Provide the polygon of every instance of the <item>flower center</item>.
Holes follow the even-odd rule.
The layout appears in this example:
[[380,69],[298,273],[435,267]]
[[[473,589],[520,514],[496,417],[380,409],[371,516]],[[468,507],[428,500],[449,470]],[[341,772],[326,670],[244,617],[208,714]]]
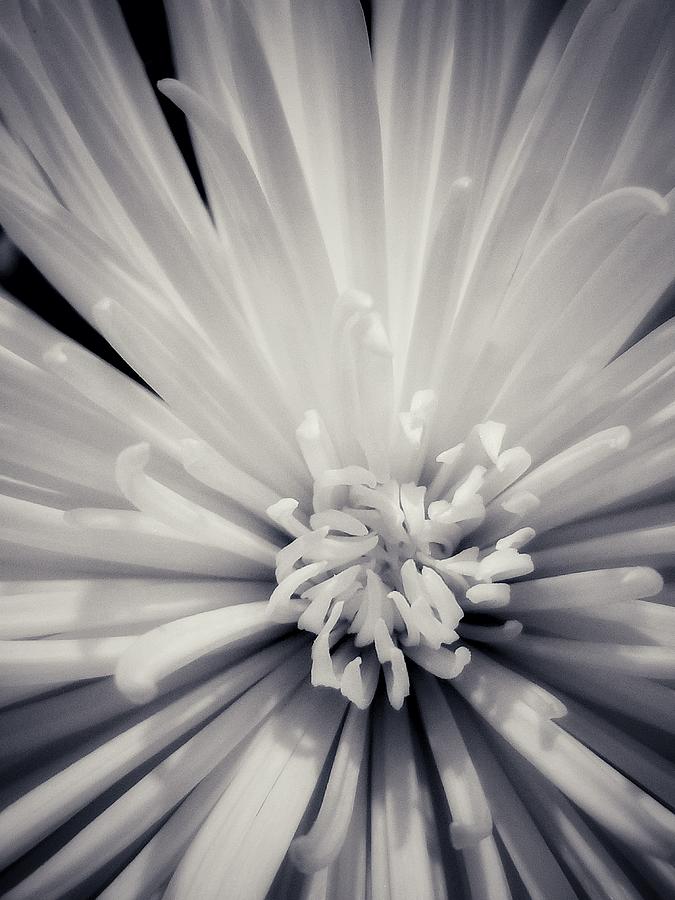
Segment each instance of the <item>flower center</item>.
[[[315,411],[308,412],[297,433],[300,446],[314,480],[311,510],[301,510],[298,501],[286,497],[269,508],[267,513],[293,540],[277,553],[276,576],[278,584],[269,601],[269,615],[279,622],[292,622],[315,635],[312,651],[312,684],[337,688],[361,709],[370,705],[383,669],[389,701],[399,709],[409,691],[408,660],[413,661],[439,677],[449,679],[459,674],[470,660],[470,651],[461,640],[487,626],[462,624],[466,612],[498,609],[509,602],[508,579],[532,572],[532,559],[519,548],[535,534],[529,527],[508,533],[510,510],[490,502],[529,466],[529,457],[521,447],[500,453],[504,427],[491,421],[476,428],[465,443],[439,455],[436,475],[425,485],[375,472],[366,465],[340,466],[324,423]],[[399,460],[405,456],[405,439],[402,446],[389,445],[389,457]]]

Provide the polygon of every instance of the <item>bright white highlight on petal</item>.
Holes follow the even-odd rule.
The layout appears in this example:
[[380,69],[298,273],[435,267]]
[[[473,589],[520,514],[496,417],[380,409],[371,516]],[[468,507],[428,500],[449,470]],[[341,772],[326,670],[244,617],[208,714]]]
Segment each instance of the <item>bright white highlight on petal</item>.
[[274,637],[284,630],[277,625],[271,624],[265,615],[266,605],[264,601],[211,610],[167,623],[142,635],[127,647],[118,660],[115,672],[116,685],[125,695],[136,702],[147,702],[157,696],[160,680],[174,671],[211,652],[232,645],[241,646],[243,641],[262,642]]

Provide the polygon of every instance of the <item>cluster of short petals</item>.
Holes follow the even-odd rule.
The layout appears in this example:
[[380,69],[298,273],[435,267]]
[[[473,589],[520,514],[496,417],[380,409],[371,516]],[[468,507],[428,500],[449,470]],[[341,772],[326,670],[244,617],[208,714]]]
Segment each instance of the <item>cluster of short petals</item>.
[[[438,455],[435,474],[428,485],[388,477],[392,466],[385,463],[383,475],[361,465],[342,466],[325,424],[313,409],[298,428],[298,441],[314,481],[309,515],[290,497],[269,506],[268,516],[293,539],[277,554],[275,575],[278,585],[270,597],[269,615],[278,622],[297,622],[298,628],[316,634],[312,649],[312,684],[335,688],[362,709],[371,705],[383,669],[389,702],[399,710],[410,690],[407,659],[445,680],[458,676],[472,657],[459,632],[478,638],[487,629],[516,637],[521,629],[514,619],[494,626],[461,624],[465,611],[482,612],[507,606],[510,580],[533,572],[531,557],[519,549],[535,536],[528,526],[509,530],[523,516],[523,495],[507,503],[493,502],[529,467],[530,457],[521,446],[501,451],[505,427],[489,421],[474,428],[465,442]],[[405,457],[404,437],[399,438],[404,447],[390,447],[392,459]],[[416,440],[423,441],[423,423]]]

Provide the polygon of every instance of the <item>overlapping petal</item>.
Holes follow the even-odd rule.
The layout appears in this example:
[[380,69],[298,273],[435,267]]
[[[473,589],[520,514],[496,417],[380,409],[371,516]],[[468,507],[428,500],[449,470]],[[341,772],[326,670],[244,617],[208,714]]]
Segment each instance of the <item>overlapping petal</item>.
[[142,388],[5,297],[0,300],[0,561],[1,768],[0,856],[6,896],[388,898],[485,897],[668,896],[674,882],[675,786],[665,755],[674,724],[673,504],[661,500],[673,479],[673,323],[648,327],[675,275],[672,79],[675,56],[675,14],[658,0],[553,3],[375,2],[371,51],[361,7],[354,2],[167,1],[179,77],[159,87],[187,116],[208,199],[205,208],[170,135],[116,5],[102,0],[7,0],[0,12],[0,66],[8,84],[0,136],[0,215],[10,236],[146,381]]

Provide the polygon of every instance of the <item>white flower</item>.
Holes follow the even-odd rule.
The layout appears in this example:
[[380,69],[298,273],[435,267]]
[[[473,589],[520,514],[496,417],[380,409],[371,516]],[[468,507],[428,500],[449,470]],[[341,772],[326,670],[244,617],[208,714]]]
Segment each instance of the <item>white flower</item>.
[[7,85],[0,145],[0,217],[10,236],[157,393],[150,393],[5,297],[1,305],[0,649],[3,810],[0,815],[1,884],[7,898],[365,898],[605,898],[672,895],[675,780],[663,754],[675,723],[674,589],[661,578],[675,558],[673,504],[661,501],[675,462],[675,320],[651,329],[651,316],[675,276],[674,143],[675,9],[661,0],[569,2],[558,16],[541,1],[375,2],[372,58],[360,5],[354,0],[166,0],[180,78],[159,87],[187,116],[209,204],[201,202],[112,0],[6,0],[0,11],[0,63]]

